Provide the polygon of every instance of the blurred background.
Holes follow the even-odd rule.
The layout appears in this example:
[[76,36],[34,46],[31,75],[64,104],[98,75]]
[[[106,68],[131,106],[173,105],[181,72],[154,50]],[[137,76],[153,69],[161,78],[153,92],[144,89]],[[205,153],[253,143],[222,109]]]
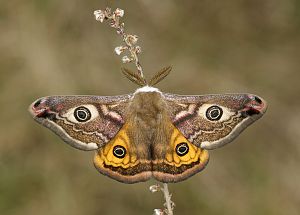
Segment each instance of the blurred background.
[[[257,94],[269,102],[269,109],[264,117],[245,131],[230,145],[210,152],[210,162],[204,171],[183,182],[169,185],[176,205],[175,214],[235,215],[246,215],[255,214],[296,215],[300,214],[300,83],[300,2],[296,0],[242,0],[222,1],[202,0],[184,1],[174,0],[154,1],[140,0],[122,1],[34,0],[22,1],[13,0],[0,2],[0,102],[1,106],[0,143],[0,215],[40,214],[47,215],[152,214],[154,208],[162,208],[163,196],[159,193],[149,193],[149,186],[156,181],[128,185],[119,183],[98,173],[92,164],[93,152],[84,152],[72,148],[50,131],[34,122],[27,110],[29,104],[39,97],[50,95],[81,94],[115,95],[133,92],[137,87],[120,74],[121,58],[113,53],[113,49],[121,44],[121,40],[113,29],[94,20],[93,11],[107,6],[125,9],[124,21],[127,31],[138,35],[144,52],[140,55],[145,74],[149,77],[164,66],[173,65],[173,72],[158,86],[162,91],[180,94],[199,94],[247,92]],[[133,70],[134,65],[125,65]]]

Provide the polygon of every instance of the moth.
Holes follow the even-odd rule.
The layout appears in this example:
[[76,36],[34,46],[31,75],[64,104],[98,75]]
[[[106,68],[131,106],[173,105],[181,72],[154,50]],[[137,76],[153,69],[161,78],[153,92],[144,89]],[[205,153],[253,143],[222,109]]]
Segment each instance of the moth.
[[152,177],[159,181],[166,183],[182,181],[204,169],[209,160],[209,150],[218,148],[232,141],[247,127],[262,116],[267,108],[267,103],[261,98],[252,94],[232,94],[198,95],[192,96],[171,94],[162,92],[153,86],[169,75],[171,68],[167,67],[160,71],[148,82],[136,73],[124,68],[123,72],[128,79],[141,86],[132,94],[113,96],[52,96],[40,98],[30,105],[29,110],[35,120],[55,133],[70,145],[78,149],[88,151],[92,150],[96,152],[94,158],[94,165],[99,172],[116,180],[125,183],[133,183],[147,181]]

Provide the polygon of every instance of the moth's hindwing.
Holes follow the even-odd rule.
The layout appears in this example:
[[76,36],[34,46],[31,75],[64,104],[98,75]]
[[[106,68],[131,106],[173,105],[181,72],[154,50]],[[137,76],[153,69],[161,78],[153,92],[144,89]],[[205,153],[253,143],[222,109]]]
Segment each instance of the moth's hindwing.
[[109,142],[117,133],[121,128],[125,121],[124,117],[131,95],[125,95],[123,96],[114,96],[110,97],[98,96],[50,96],[39,99],[32,104],[29,109],[35,120],[51,130],[62,138],[67,143],[76,148],[84,150],[95,150]]
[[95,155],[94,160],[94,165],[101,173],[121,182],[128,183],[134,183],[148,180],[151,176],[152,167],[151,166],[151,161],[146,157],[142,158],[139,152],[130,135],[131,129],[130,123],[125,123],[125,124],[115,137],[107,144],[102,148],[99,149]]
[[268,104],[260,97],[250,94],[232,94],[214,95],[192,96],[182,96],[171,94],[163,94],[173,123],[179,130],[190,142],[199,147],[207,149],[212,149],[220,147],[232,141],[247,127],[262,116],[265,112]]
[[165,153],[161,159],[157,159],[153,160],[153,175],[157,180],[165,183],[174,182],[178,182],[186,179],[200,171],[206,166],[209,160],[209,156],[208,151],[200,148],[190,143],[182,134],[178,129],[171,124],[170,126],[172,130],[171,135],[169,139],[169,143],[166,147],[167,149]]

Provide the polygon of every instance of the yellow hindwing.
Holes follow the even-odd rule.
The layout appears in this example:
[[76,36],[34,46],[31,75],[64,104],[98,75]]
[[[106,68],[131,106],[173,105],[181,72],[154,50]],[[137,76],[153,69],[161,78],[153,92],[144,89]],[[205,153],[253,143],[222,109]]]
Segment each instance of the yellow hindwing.
[[127,130],[128,130],[130,126],[125,124],[123,127],[113,139],[102,148],[98,150],[98,154],[95,158],[95,163],[98,165],[103,166],[104,164],[110,166],[117,167],[121,167],[125,169],[131,167],[136,166],[139,162],[137,158],[136,154],[130,153],[134,150],[130,150],[130,140],[127,134]]
[[[170,147],[166,154],[166,160],[165,162],[170,165],[178,167],[182,165],[187,165],[196,162],[200,159],[200,163],[205,162],[207,161],[209,156],[207,151],[197,147],[188,141],[182,134],[174,125],[173,127],[173,132],[171,136],[169,144],[170,144]],[[180,152],[178,148],[181,148],[182,154],[178,153]]]

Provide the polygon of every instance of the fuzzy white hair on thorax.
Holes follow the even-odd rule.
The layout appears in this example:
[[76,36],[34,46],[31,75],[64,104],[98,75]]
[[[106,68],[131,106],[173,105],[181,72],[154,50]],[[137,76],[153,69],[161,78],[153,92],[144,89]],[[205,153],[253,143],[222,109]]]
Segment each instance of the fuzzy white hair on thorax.
[[139,88],[136,90],[134,94],[142,92],[156,92],[161,93],[161,91],[157,88],[149,86],[146,86]]

